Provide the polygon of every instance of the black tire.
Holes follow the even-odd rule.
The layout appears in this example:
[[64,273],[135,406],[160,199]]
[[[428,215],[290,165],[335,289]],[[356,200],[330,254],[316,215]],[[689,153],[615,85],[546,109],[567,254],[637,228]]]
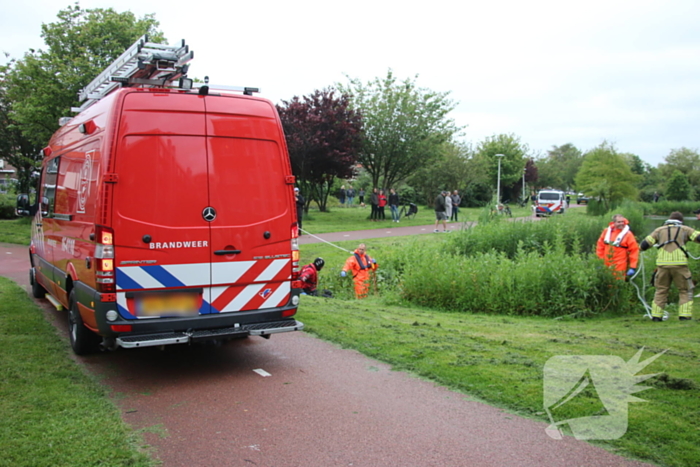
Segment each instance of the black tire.
[[76,355],[86,355],[97,351],[101,338],[87,328],[84,324],[79,312],[77,301],[75,298],[75,291],[71,291],[69,298],[70,307],[69,312],[69,334],[71,346]]
[[32,296],[35,298],[45,298],[46,291],[43,286],[41,286],[38,282],[34,268],[30,269],[30,282],[32,289]]

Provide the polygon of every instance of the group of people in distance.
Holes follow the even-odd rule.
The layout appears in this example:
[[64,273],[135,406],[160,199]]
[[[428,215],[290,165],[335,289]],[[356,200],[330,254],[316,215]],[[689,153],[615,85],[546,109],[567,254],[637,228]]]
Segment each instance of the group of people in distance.
[[393,222],[400,223],[400,217],[399,210],[400,202],[400,198],[395,188],[391,188],[388,197],[383,189],[374,188],[370,195],[369,200],[371,210],[370,215],[370,220],[374,222],[386,219],[385,208],[388,205],[390,209]]
[[[688,254],[685,247],[690,241],[700,243],[700,232],[683,224],[684,218],[681,212],[673,212],[665,223],[653,231],[638,244],[630,229],[628,220],[618,213],[614,215],[608,227],[605,228],[598,239],[596,251],[598,257],[604,260],[606,266],[611,267],[619,278],[631,277],[635,275],[639,260],[639,250],[644,251],[654,246],[658,248],[655,271],[652,275],[652,284],[656,289],[651,309],[652,321],[663,322],[664,310],[667,304],[670,287],[675,284],[679,293],[679,303],[678,316],[681,321],[692,319],[694,285],[688,263]],[[700,208],[693,213],[700,221]]]
[[458,190],[454,190],[451,194],[449,190],[444,190],[435,198],[434,207],[436,218],[434,232],[438,234],[439,230],[438,227],[440,222],[442,222],[443,228],[443,232],[449,232],[447,225],[448,220],[458,222],[459,205],[461,204],[461,199]]

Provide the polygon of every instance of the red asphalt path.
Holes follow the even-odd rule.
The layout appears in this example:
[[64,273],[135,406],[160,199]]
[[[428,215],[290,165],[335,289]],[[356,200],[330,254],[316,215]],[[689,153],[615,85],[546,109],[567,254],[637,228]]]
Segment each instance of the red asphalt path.
[[[167,467],[213,466],[326,467],[334,466],[393,467],[420,466],[503,466],[628,467],[649,465],[620,457],[572,437],[554,441],[545,434],[546,424],[512,415],[471,398],[401,372],[392,371],[390,366],[315,338],[303,332],[275,335],[269,340],[251,338],[216,347],[169,346],[162,350],[151,348],[104,353],[76,359],[110,389],[125,421],[135,429],[144,429],[144,437],[153,448],[153,455]],[[27,247],[0,244],[0,275],[12,278],[28,291]],[[65,312],[58,312],[43,300],[39,301],[49,318],[65,334]],[[334,312],[342,313],[342,303],[327,302]]]

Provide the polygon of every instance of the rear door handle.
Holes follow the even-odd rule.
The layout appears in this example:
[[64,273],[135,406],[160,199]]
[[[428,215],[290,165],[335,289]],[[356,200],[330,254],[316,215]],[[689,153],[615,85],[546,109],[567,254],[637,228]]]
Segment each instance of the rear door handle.
[[217,255],[221,255],[240,254],[241,252],[241,250],[218,250],[213,253]]

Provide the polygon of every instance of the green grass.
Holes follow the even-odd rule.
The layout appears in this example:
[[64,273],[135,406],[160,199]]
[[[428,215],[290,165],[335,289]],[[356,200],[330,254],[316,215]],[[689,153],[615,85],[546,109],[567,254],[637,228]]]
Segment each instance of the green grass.
[[30,235],[31,231],[30,229],[31,217],[25,217],[23,218],[8,220],[0,220],[0,243],[9,243],[25,245],[29,245],[31,236]]
[[0,339],[3,349],[0,355],[0,418],[0,467],[79,466],[151,466],[155,464],[139,446],[140,440],[121,420],[119,411],[110,400],[104,388],[87,374],[84,368],[69,357],[69,348],[65,339],[61,339],[52,325],[45,320],[42,312],[21,288],[7,279],[0,277]]
[[[543,367],[549,358],[558,355],[615,355],[628,362],[640,347],[645,347],[642,361],[667,348],[666,353],[638,374],[663,373],[663,377],[650,380],[652,388],[636,395],[649,402],[629,404],[629,429],[621,439],[598,444],[617,453],[640,458],[668,466],[700,466],[700,447],[697,442],[700,428],[700,405],[699,326],[697,321],[654,323],[640,316],[563,321],[532,317],[506,317],[444,312],[401,306],[393,306],[378,298],[356,301],[303,297],[298,318],[305,323],[307,332],[390,364],[397,370],[404,370],[516,413],[548,422],[543,407]],[[593,415],[574,407],[563,419]]]

